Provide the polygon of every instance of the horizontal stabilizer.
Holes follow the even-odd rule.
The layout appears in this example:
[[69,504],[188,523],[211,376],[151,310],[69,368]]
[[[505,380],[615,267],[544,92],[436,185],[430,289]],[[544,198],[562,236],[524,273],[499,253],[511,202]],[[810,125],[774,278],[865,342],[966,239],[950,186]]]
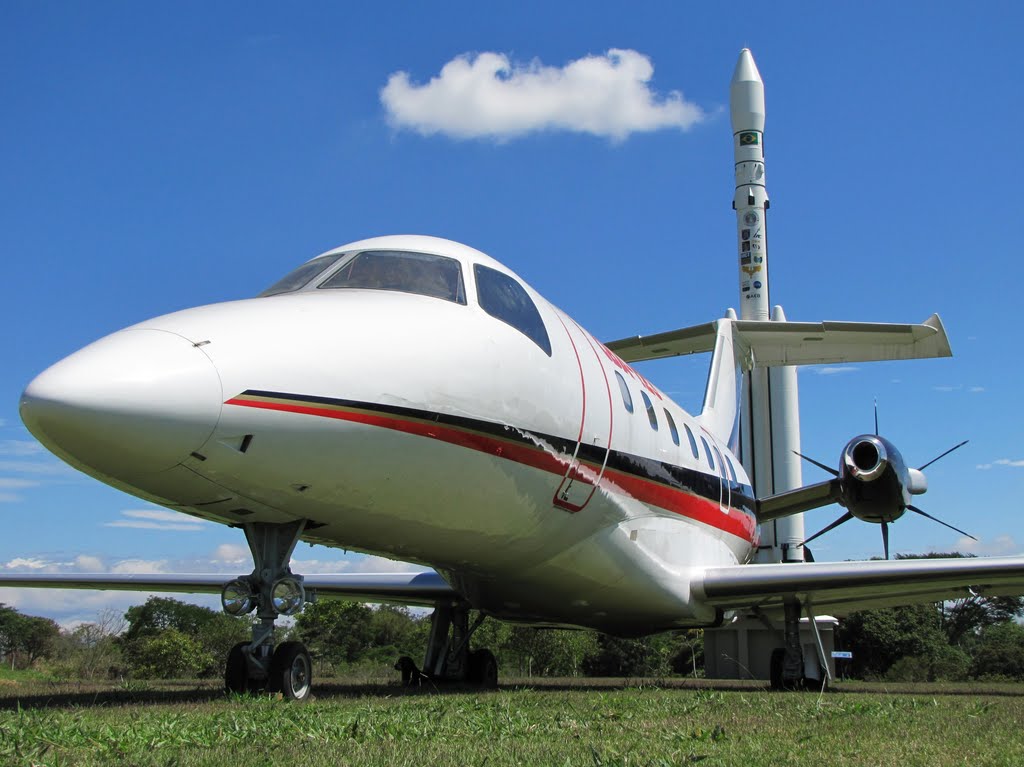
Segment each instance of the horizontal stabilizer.
[[[809,323],[805,322],[733,321],[734,337],[745,368],[794,365],[833,364],[889,360],[921,359],[953,356],[940,316],[934,314],[921,324],[834,322]],[[713,322],[649,336],[638,336],[611,342],[606,345],[626,362],[633,362],[712,351],[715,345],[717,323]]]

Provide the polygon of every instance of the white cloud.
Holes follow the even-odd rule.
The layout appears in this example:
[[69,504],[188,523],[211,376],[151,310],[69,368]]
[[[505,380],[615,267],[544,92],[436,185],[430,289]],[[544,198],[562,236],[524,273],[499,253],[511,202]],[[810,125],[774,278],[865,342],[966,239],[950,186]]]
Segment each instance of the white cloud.
[[135,520],[117,520],[109,522],[103,523],[104,527],[139,529],[165,531],[173,531],[192,532],[199,531],[203,529],[199,524],[181,523],[172,523],[154,522]]
[[70,475],[83,476],[69,466],[53,459],[49,462],[37,462],[33,461],[5,460],[0,461],[0,472],[11,473],[41,475]]
[[991,463],[986,463],[984,464],[978,464],[976,465],[976,469],[981,470],[989,470],[993,467]]
[[140,510],[126,510],[119,512],[126,518],[103,523],[104,527],[127,528],[170,531],[199,531],[209,524],[206,521],[177,512],[160,509],[144,509]]
[[16,558],[11,560],[2,566],[6,569],[16,569],[41,570],[48,567],[49,563],[44,560],[37,558]]
[[0,478],[0,488],[7,489],[21,489],[38,486],[40,483],[33,480],[29,480],[6,478]]
[[247,546],[233,544],[221,544],[215,550],[213,557],[214,561],[220,564],[231,565],[245,565],[252,566],[252,559]]
[[78,570],[84,572],[89,572],[93,573],[106,571],[106,566],[101,558],[89,555],[78,555],[74,561],[74,567]]
[[392,125],[428,135],[440,133],[457,139],[486,138],[506,139],[541,131],[564,131],[586,133],[621,141],[633,133],[671,128],[685,130],[707,118],[701,107],[685,100],[678,90],[661,97],[649,88],[654,69],[648,57],[633,50],[613,49],[602,55],[591,55],[570,62],[562,68],[547,66],[536,60],[526,64],[514,64],[503,54],[491,52],[461,55],[445,64],[439,74],[423,85],[413,84],[407,71],[393,73],[379,95]]
[[957,540],[955,548],[959,552],[975,554],[979,556],[1002,556],[1020,553],[1024,549],[1010,534],[1001,534],[990,540],[975,541],[967,537],[962,537]]
[[993,464],[997,465],[1013,467],[1024,467],[1024,459],[1015,460],[1003,458],[1003,459],[994,460]]
[[830,376],[831,375],[838,375],[850,373],[857,371],[859,368],[855,366],[827,366],[825,367],[815,369],[815,373],[818,375]]
[[168,572],[166,560],[154,560],[130,559],[120,561],[111,568],[111,572],[117,574],[143,574],[148,575],[159,574],[163,574]]
[[970,393],[981,393],[986,391],[985,387],[979,386],[972,386],[968,389]]
[[34,440],[0,440],[0,455],[11,456],[19,456],[19,457],[44,454],[46,451],[40,443]]

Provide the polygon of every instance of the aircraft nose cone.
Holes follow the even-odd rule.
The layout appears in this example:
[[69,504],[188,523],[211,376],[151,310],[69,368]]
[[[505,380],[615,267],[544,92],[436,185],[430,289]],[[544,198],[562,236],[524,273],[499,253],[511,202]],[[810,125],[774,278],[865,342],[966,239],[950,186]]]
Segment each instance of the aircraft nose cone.
[[219,374],[207,355],[181,335],[154,329],[128,329],[99,340],[48,368],[30,383],[21,397],[20,414],[27,427],[48,449],[78,468],[122,480],[174,467],[205,443],[217,424],[223,400]]

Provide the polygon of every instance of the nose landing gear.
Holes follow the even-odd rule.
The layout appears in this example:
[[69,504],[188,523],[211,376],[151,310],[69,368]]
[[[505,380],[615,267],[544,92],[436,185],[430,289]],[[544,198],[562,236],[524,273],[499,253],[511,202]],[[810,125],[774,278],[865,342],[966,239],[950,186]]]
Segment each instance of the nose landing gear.
[[306,700],[311,693],[312,665],[310,655],[302,643],[289,641],[274,648],[274,630],[277,616],[296,614],[307,600],[302,576],[291,573],[289,565],[292,552],[305,526],[305,520],[284,524],[247,523],[243,527],[255,564],[253,573],[228,583],[221,594],[224,611],[232,615],[241,615],[256,609],[259,622],[253,625],[251,642],[237,644],[228,654],[225,675],[225,688],[228,692],[241,693],[264,691],[281,694],[286,698],[298,701]]

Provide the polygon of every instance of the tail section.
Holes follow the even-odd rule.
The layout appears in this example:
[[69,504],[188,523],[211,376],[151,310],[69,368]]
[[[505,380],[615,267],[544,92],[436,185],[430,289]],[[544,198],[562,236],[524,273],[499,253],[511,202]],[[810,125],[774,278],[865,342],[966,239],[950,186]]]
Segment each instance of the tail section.
[[727,445],[734,454],[738,453],[739,418],[740,412],[739,406],[741,371],[740,360],[737,356],[734,334],[735,315],[730,309],[729,316],[712,324],[715,334],[713,351],[702,411],[698,419],[701,425],[714,436],[719,443]]

